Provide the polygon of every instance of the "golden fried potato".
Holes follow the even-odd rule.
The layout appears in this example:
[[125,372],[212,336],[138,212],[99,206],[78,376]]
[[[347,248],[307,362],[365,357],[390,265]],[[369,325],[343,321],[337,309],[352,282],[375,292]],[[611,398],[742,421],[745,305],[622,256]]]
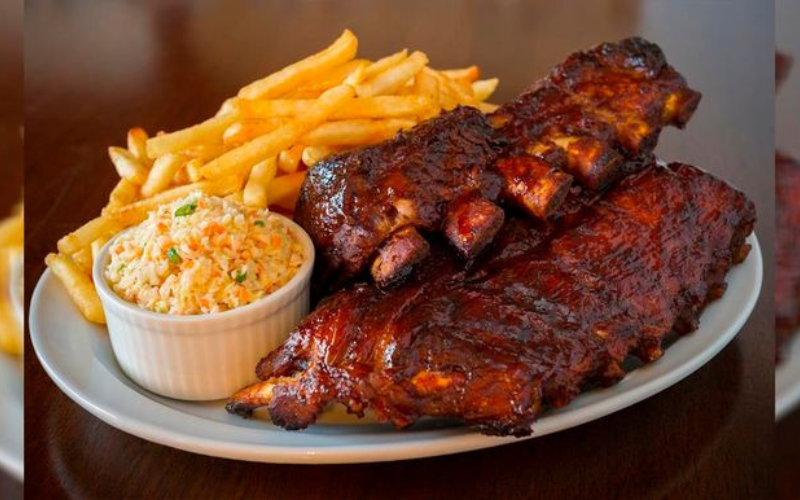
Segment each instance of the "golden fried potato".
[[426,66],[428,59],[424,53],[416,51],[403,61],[387,69],[368,80],[358,86],[358,97],[364,97],[389,94],[401,89],[408,81],[414,77]]
[[331,45],[319,53],[312,55],[262,79],[256,81],[242,88],[239,92],[238,96],[250,99],[278,97],[293,89],[305,83],[318,78],[327,71],[341,64],[354,58],[358,47],[358,40],[350,30],[345,30],[343,34]]
[[105,324],[105,317],[101,302],[89,275],[80,269],[68,256],[50,253],[46,259],[46,264],[57,277],[61,280],[74,302],[78,307],[85,318],[90,321],[101,324]]
[[353,98],[356,90],[350,85],[344,84],[324,92],[308,112],[287,123],[274,131],[259,137],[209,162],[200,170],[203,176],[211,179],[240,174],[247,171],[258,162],[275,155],[297,143],[299,138],[310,130],[318,126],[326,120],[331,113],[345,102]]
[[413,127],[417,121],[406,119],[388,119],[384,120],[350,120],[329,122],[321,125],[304,136],[301,141],[305,144],[315,146],[333,146],[337,145],[346,146],[366,145],[377,143],[393,136],[400,130]]
[[[84,315],[92,321],[103,322],[88,272],[101,247],[114,234],[145,219],[151,210],[198,190],[254,206],[293,211],[308,169],[335,153],[379,142],[459,105],[470,105],[487,112],[497,107],[484,101],[496,90],[498,79],[480,79],[478,66],[439,71],[428,67],[428,57],[422,52],[403,49],[374,61],[356,58],[358,39],[347,29],[337,40],[321,51],[242,87],[236,95],[225,99],[213,118],[169,133],[161,132],[150,138],[143,128],[131,128],[127,135],[127,148],[109,147],[109,154],[120,177],[101,215],[58,241],[59,254],[47,257],[55,272],[62,279]],[[0,225],[0,240],[5,227]]]

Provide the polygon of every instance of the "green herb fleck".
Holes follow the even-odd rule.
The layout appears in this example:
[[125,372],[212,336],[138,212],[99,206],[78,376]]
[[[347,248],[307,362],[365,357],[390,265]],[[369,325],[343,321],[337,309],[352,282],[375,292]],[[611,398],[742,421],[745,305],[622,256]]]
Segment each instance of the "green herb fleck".
[[247,273],[245,272],[240,272],[236,274],[235,280],[237,283],[241,283],[245,281]]
[[192,201],[194,202],[189,203],[178,208],[175,212],[175,217],[187,216],[193,214],[197,207],[196,201]]
[[175,248],[170,248],[167,252],[167,256],[169,260],[172,264],[180,264],[182,261],[182,259]]
[[265,221],[261,220],[256,220],[254,223],[254,225],[262,227],[265,227],[266,224]]

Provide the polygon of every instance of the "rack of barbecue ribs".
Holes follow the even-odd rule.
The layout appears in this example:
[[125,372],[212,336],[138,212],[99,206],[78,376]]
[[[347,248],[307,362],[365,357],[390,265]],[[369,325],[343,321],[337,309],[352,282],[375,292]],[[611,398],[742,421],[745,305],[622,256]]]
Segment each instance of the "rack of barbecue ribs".
[[315,286],[323,291],[336,289],[368,272],[380,288],[395,284],[431,253],[429,238],[441,233],[464,261],[475,259],[492,241],[504,222],[505,212],[499,205],[516,208],[530,217],[544,220],[554,214],[573,184],[600,191],[620,178],[627,160],[649,156],[664,125],[685,126],[701,98],[668,63],[658,46],[636,37],[574,54],[552,71],[550,75],[488,116],[471,107],[457,108],[382,143],[332,157],[317,164],[306,177],[294,218],[309,233],[316,247]]
[[780,153],[776,153],[776,239],[775,258],[776,274],[775,295],[776,327],[777,339],[776,344],[777,360],[781,357],[783,347],[789,337],[800,325],[800,256],[800,195],[800,163]]
[[467,268],[444,242],[433,242],[431,254],[405,282],[385,291],[371,284],[359,284],[329,296],[304,320],[281,347],[265,356],[256,369],[261,381],[234,394],[227,406],[229,412],[245,415],[266,406],[273,423],[288,429],[305,429],[329,403],[339,402],[358,415],[370,408],[380,420],[405,428],[424,416],[457,419],[489,435],[530,435],[533,422],[545,408],[565,406],[589,384],[610,385],[624,377],[623,361],[631,354],[648,363],[660,357],[662,340],[670,332],[685,334],[695,329],[704,304],[724,294],[726,274],[733,264],[743,261],[750,249],[744,240],[752,230],[756,214],[752,203],[740,192],[699,169],[681,163],[664,166],[648,164],[599,197],[586,190],[570,193],[562,207],[558,223],[540,221],[522,212],[508,216],[489,250]]
[[647,363],[660,358],[665,336],[692,332],[705,305],[724,294],[726,272],[746,257],[756,214],[752,203],[740,192],[705,172],[685,164],[658,165],[651,154],[663,125],[684,126],[700,98],[666,62],[658,47],[637,38],[572,55],[545,79],[487,117],[470,108],[458,108],[384,143],[323,161],[309,172],[297,210],[297,219],[313,237],[326,286],[337,275],[340,283],[372,273],[372,279],[350,284],[323,299],[279,348],[265,356],[255,370],[260,381],[230,397],[226,410],[245,416],[264,406],[274,423],[287,429],[305,429],[329,404],[339,403],[358,416],[371,410],[380,420],[404,428],[425,417],[456,419],[489,435],[530,435],[533,422],[546,408],[566,405],[586,387],[613,384],[626,375],[622,363],[631,355]]

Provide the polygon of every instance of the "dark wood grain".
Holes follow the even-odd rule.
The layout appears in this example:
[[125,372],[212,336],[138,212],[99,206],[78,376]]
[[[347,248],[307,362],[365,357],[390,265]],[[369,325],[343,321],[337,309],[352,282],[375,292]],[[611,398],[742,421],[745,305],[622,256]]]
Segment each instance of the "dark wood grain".
[[775,453],[777,498],[789,500],[796,498],[800,488],[800,452],[800,411],[795,410],[789,415],[781,420],[776,427],[776,440]]
[[[23,82],[22,37],[22,1],[0,2],[0,218],[5,217],[21,199],[23,170],[22,165],[22,154]],[[0,499],[16,500],[22,498],[23,488],[19,481],[0,470]]]
[[[502,78],[497,100],[507,100],[544,73],[570,51],[639,33],[661,44],[669,58],[706,97],[687,132],[668,131],[658,150],[663,157],[697,164],[731,181],[751,195],[759,210],[758,234],[766,256],[770,255],[773,235],[773,9],[758,1],[659,2],[614,1],[570,2],[371,2],[265,2],[32,2],[27,9],[26,43],[27,293],[43,271],[42,259],[62,234],[98,213],[116,179],[106,156],[106,146],[123,142],[126,129],[135,124],[153,131],[186,125],[209,116],[239,85],[322,47],[346,26],[357,32],[364,56],[373,57],[404,47],[423,49],[438,68],[478,63],[486,74]],[[27,494],[33,498],[175,497],[362,498],[584,498],[588,497],[649,498],[684,496],[691,498],[761,498],[772,493],[773,354],[771,294],[765,294],[736,340],[695,374],[670,389],[627,410],[565,432],[494,449],[432,459],[368,465],[306,466],[255,464],[198,456],[146,442],[109,427],[78,407],[55,387],[32,355],[26,361]],[[769,264],[763,289],[773,289]]]
[[21,200],[23,171],[22,164],[23,151],[22,138],[23,104],[22,8],[21,0],[0,3],[0,217],[5,217],[16,204]]

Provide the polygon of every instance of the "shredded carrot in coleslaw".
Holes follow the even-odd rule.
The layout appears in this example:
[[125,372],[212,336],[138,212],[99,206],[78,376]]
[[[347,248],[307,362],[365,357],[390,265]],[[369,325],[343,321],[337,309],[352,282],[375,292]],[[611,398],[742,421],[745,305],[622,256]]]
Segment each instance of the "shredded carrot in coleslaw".
[[186,198],[158,208],[141,224],[118,238],[105,272],[106,278],[113,289],[120,297],[145,309],[162,313],[185,315],[219,312],[242,306],[269,295],[290,281],[304,261],[302,247],[283,221],[266,210],[250,208],[232,201],[196,192]]

